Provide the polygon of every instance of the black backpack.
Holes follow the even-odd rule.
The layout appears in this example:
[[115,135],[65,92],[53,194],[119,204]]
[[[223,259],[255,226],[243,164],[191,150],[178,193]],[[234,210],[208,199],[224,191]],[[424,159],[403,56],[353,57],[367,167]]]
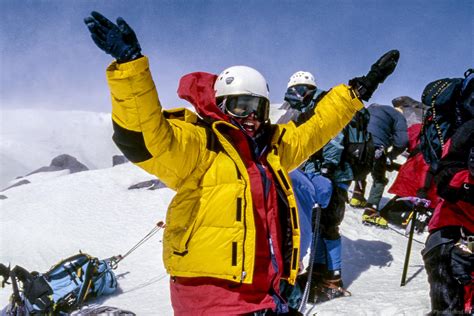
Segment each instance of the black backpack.
[[374,150],[371,136],[367,129],[370,117],[368,110],[364,109],[355,114],[353,118],[347,126],[343,129],[344,138],[343,142],[344,148],[342,159],[347,162],[353,167],[364,169],[364,166],[370,169],[372,165],[373,153]]
[[422,101],[427,107],[426,111],[423,116],[423,120],[420,135],[420,148],[424,159],[435,171],[441,157],[442,151],[447,140],[454,134],[455,130],[465,122],[472,118],[474,105],[472,99],[474,87],[474,72],[472,68],[465,72],[465,78],[446,78],[437,80],[430,83],[425,87],[422,96]]

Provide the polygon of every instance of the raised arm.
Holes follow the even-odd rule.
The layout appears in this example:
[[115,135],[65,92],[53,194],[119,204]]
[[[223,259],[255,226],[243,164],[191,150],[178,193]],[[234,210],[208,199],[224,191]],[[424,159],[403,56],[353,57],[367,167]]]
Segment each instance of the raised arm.
[[107,69],[107,75],[112,101],[112,115],[114,131],[113,140],[128,159],[147,171],[159,177],[168,187],[175,189],[179,187],[183,180],[190,175],[201,159],[201,154],[205,149],[206,136],[204,131],[186,121],[186,116],[184,111],[165,118],[149,68],[148,59],[141,54],[141,49],[134,31],[121,17],[117,19],[116,25],[97,12],[92,12],[90,17],[85,18],[85,22],[91,33],[91,37],[98,47],[116,59]]
[[280,126],[281,129],[286,129],[285,133],[282,138],[280,151],[282,151],[282,164],[291,170],[297,167],[311,155],[316,152],[339,133],[349,122],[358,110],[362,109],[364,105],[361,100],[368,101],[380,83],[384,82],[387,77],[393,72],[398,62],[399,54],[398,50],[391,50],[385,54],[374,63],[366,76],[358,77],[354,78],[349,81],[349,86],[345,85],[340,85],[333,88],[319,101],[312,117],[304,123],[297,127],[292,123]]

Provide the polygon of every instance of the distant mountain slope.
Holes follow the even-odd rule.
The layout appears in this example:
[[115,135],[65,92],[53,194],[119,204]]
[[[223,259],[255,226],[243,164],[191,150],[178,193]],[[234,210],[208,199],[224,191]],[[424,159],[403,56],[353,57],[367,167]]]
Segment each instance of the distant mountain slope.
[[110,114],[104,113],[77,111],[22,110],[0,110],[0,189],[5,188],[9,182],[19,176],[23,176],[43,166],[48,166],[53,158],[61,154],[68,154],[75,157],[90,169],[102,168],[112,166],[112,156],[120,153],[112,141],[112,126]]
[[[90,169],[104,168],[112,166],[112,156],[121,154],[112,141],[112,123],[110,113],[103,113],[79,111],[60,111],[20,109],[22,110],[0,110],[0,190],[6,188],[16,177],[25,175],[44,166],[48,166],[53,158],[61,154],[68,154],[76,158]],[[281,104],[272,104],[271,119],[274,123],[284,111],[277,109]]]

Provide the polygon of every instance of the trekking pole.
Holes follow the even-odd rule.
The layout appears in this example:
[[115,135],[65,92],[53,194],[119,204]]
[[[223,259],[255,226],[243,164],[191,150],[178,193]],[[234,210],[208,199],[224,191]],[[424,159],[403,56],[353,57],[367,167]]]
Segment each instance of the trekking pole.
[[124,259],[139,247],[147,241],[160,230],[164,228],[165,228],[166,224],[162,221],[159,221],[153,229],[146,235],[136,244],[126,253],[122,257],[122,255],[115,256],[111,258],[111,268],[113,269],[117,268],[118,263]]
[[412,217],[410,231],[407,246],[401,282],[400,286],[406,286],[406,278],[408,270],[409,260],[412,244],[415,227],[416,222],[417,218],[417,214],[420,208],[428,208],[430,204],[430,200],[423,199],[416,197],[409,197],[405,198],[400,198],[396,201],[401,201],[406,200],[410,201],[414,206],[413,212],[412,213]]
[[12,299],[12,303],[16,305],[17,306],[23,306],[23,301],[22,303],[21,296],[19,290],[18,283],[16,277],[16,265],[9,273],[10,279],[12,283],[12,288],[13,292]]
[[310,291],[313,267],[316,256],[317,245],[319,236],[319,230],[321,215],[321,206],[317,203],[313,206],[313,211],[316,211],[316,215],[315,220],[313,224],[313,231],[312,242],[310,252],[309,268],[308,273],[308,277],[305,286],[301,302],[298,310],[300,313],[304,313],[309,296],[309,291]]

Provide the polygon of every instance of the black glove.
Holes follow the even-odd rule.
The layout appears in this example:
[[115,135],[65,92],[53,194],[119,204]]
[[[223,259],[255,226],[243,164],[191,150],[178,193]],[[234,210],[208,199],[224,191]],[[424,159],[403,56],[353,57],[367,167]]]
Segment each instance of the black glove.
[[91,36],[97,46],[116,59],[119,63],[123,63],[137,59],[141,57],[141,49],[135,33],[132,29],[121,17],[117,18],[117,26],[98,12],[91,12],[91,17],[87,17],[83,20],[91,32]]
[[368,101],[380,83],[383,83],[386,78],[394,71],[398,62],[400,54],[398,50],[391,50],[383,55],[379,60],[371,66],[371,69],[366,76],[353,78],[349,81],[349,85],[353,87],[358,93],[361,100]]
[[461,166],[451,166],[447,168],[444,168],[436,174],[435,182],[437,189],[437,194],[445,200],[451,203],[455,203],[460,200],[473,204],[474,204],[474,200],[473,187],[470,183],[466,182],[460,185],[455,187],[450,185],[453,178],[456,174],[465,170],[465,167]]

